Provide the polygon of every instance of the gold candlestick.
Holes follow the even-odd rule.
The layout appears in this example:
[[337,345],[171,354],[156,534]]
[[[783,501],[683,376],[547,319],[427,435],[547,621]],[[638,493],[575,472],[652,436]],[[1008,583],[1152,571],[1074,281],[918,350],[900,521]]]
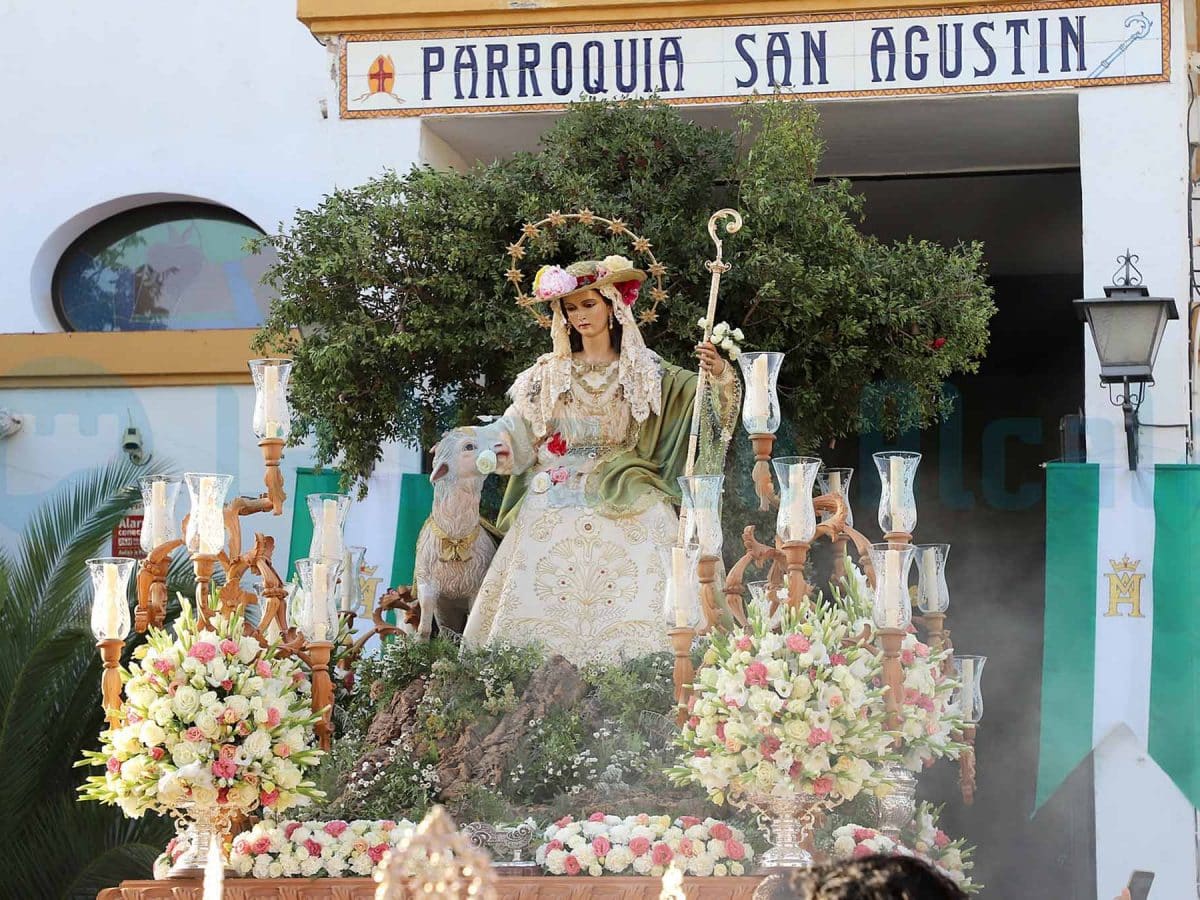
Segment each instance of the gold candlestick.
[[810,548],[810,543],[799,541],[789,541],[783,543],[782,548],[787,564],[787,578],[788,602],[791,607],[797,608],[809,592],[810,588],[804,577],[804,569]]
[[277,516],[282,515],[284,502],[286,498],[283,476],[280,468],[285,442],[283,438],[264,438],[258,442],[262,452],[265,467],[264,482],[267,489],[267,498],[271,501],[273,514]]
[[973,805],[976,783],[976,767],[975,750],[976,726],[972,724],[967,724],[963,726],[962,739],[967,746],[959,756],[960,780],[960,790],[965,805]]
[[699,558],[697,569],[701,606],[705,621],[704,632],[710,631],[719,625],[721,616],[716,597],[716,568],[718,556],[704,555]]
[[770,465],[776,436],[771,433],[752,433],[750,439],[755,457],[755,462],[752,472],[752,478],[759,501],[759,510],[764,512],[778,506],[779,501],[771,478]]
[[678,627],[667,630],[674,652],[674,667],[673,671],[674,695],[677,706],[676,720],[678,725],[682,725],[688,717],[688,703],[695,674],[694,667],[691,661],[691,649],[696,633],[694,629],[685,627]]
[[332,719],[333,687],[329,671],[329,664],[333,644],[329,641],[312,641],[307,644],[307,652],[312,674],[312,711],[321,713],[321,720],[314,725],[314,729],[319,739],[321,749],[328,751],[331,747],[332,733]]
[[927,630],[928,642],[935,650],[939,651],[943,649],[945,644],[945,634],[944,623],[946,614],[941,612],[922,613],[921,619]]
[[109,727],[113,729],[120,727],[122,716],[121,694],[122,684],[119,668],[121,655],[125,641],[119,638],[108,638],[96,642],[103,660],[102,691],[102,701]]
[[900,661],[901,647],[906,631],[899,628],[879,628],[877,631],[883,651],[883,680],[888,689],[885,701],[888,712],[888,728],[896,731],[903,725],[903,671]]

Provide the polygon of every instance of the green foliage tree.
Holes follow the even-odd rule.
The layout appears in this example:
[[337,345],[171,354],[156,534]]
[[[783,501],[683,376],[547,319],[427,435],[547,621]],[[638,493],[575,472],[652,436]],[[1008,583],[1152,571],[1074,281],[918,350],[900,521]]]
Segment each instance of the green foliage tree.
[[[83,776],[72,769],[84,748],[95,748],[103,722],[100,698],[101,663],[89,625],[91,594],[85,560],[100,554],[113,529],[138,499],[136,484],[140,476],[164,471],[156,466],[138,468],[123,459],[76,477],[33,514],[12,553],[0,552],[0,810],[0,840],[7,849],[6,864],[0,868],[0,897],[94,898],[99,890],[127,878],[148,877],[152,863],[174,831],[169,823],[154,816],[129,820],[117,809],[76,802],[75,791]],[[185,559],[169,574],[169,590],[188,589]],[[127,642],[125,660],[141,637],[134,633]]]
[[[668,300],[658,321],[644,329],[648,343],[671,361],[688,365],[709,291],[704,261],[714,253],[705,225],[715,208],[735,205],[745,216],[745,229],[725,242],[726,257],[734,266],[723,282],[719,317],[745,329],[746,348],[788,351],[780,382],[784,413],[794,424],[796,446],[806,447],[871,426],[892,432],[933,423],[946,411],[942,384],[953,373],[974,371],[987,346],[987,323],[994,311],[978,244],[946,248],[917,239],[886,245],[858,231],[863,205],[846,180],[815,178],[822,150],[813,106],[777,98],[743,106],[734,132],[706,130],[659,101],[578,102],[541,137],[541,149],[461,173],[416,166],[404,175],[390,171],[358,187],[335,191],[313,210],[301,211],[288,231],[266,239],[280,258],[268,276],[279,293],[257,345],[285,349],[297,359],[292,394],[298,435],[314,432],[318,461],[338,464],[348,485],[367,478],[386,440],[429,446],[444,427],[502,410],[511,379],[549,346],[547,336],[514,302],[504,251],[525,222],[584,207],[624,222],[654,243],[655,255],[668,266]],[[592,230],[574,227],[531,241],[525,285],[538,264],[630,252],[626,242]]]

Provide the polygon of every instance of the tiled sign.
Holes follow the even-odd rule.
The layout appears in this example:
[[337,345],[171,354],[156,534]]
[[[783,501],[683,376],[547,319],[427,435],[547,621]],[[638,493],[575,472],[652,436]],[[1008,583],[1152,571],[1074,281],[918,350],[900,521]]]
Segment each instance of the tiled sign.
[[404,116],[558,108],[581,97],[657,96],[676,103],[713,103],[780,91],[808,96],[853,98],[913,93],[973,92],[1142,83],[1168,79],[1169,3],[1064,2],[1003,5],[981,13],[937,12],[703,19],[641,25],[487,29],[346,37],[339,62],[342,117]]

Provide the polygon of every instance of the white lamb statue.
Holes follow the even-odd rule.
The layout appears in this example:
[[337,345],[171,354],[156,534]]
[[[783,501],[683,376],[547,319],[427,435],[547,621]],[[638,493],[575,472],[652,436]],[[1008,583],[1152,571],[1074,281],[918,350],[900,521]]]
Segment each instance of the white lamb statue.
[[466,426],[446,432],[435,447],[430,478],[434,488],[431,513],[418,535],[415,554],[414,579],[421,616],[418,635],[428,639],[435,618],[439,629],[461,634],[478,589],[496,551],[497,541],[481,520],[479,508],[485,476],[478,466],[479,451],[490,450],[499,458],[507,458],[511,452],[503,437],[485,427]]

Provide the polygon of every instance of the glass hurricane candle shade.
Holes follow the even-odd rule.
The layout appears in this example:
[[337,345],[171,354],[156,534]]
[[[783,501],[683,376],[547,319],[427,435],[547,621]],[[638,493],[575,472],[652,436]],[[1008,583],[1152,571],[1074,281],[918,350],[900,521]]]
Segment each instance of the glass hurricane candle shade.
[[190,510],[185,537],[188,551],[193,554],[214,555],[220,553],[224,546],[226,538],[224,518],[224,507],[228,491],[233,481],[233,475],[198,473],[185,473],[184,478],[189,494]]
[[360,577],[366,551],[366,547],[354,546],[346,546],[344,550],[341,575],[338,587],[339,606],[340,612],[353,612],[359,610],[362,606],[362,595]]
[[314,493],[307,496],[313,529],[309,552],[311,558],[322,557],[342,561],[345,550],[343,533],[346,519],[351,503],[349,495],[330,493]]
[[292,602],[296,603],[293,622],[309,641],[333,641],[338,629],[338,605],[336,601],[336,586],[343,564],[341,559],[321,558],[304,558],[296,561],[296,572],[300,579],[300,588]]
[[140,547],[147,554],[151,553],[155,548],[176,538],[178,534],[175,519],[175,509],[181,482],[169,476],[158,475],[141,478],[139,483],[143,504],[143,517],[140,535]]
[[[818,474],[818,489],[820,494],[838,496],[846,503],[846,523],[847,527],[853,527],[853,516],[849,504],[849,487],[855,469],[847,467],[823,468]],[[832,514],[823,514],[822,521],[830,518]]]
[[780,426],[780,413],[777,389],[777,381],[784,357],[784,353],[772,352],[752,352],[739,355],[738,361],[745,384],[742,418],[744,427],[749,434],[775,433]]
[[292,360],[266,358],[249,361],[249,366],[256,390],[256,396],[252,422],[255,435],[260,439],[278,438],[287,439],[290,433],[290,412],[288,404],[288,383],[292,367]]
[[668,547],[666,566],[667,574],[663,606],[663,618],[668,628],[699,628],[702,620],[702,614],[699,599],[699,587],[697,569],[701,549],[699,544],[693,542],[681,547]]
[[982,672],[988,657],[977,655],[955,655],[953,662],[956,676],[960,685],[956,695],[960,713],[967,724],[976,724],[981,721],[983,713],[983,701],[981,685]]
[[777,519],[777,533],[784,542],[811,542],[815,534],[816,520],[813,502],[813,489],[822,461],[815,457],[783,457],[772,461],[780,486],[780,501]]
[[915,545],[915,556],[918,568],[918,607],[922,613],[943,613],[948,609],[949,601],[948,589],[945,577],[945,569],[950,544]]
[[877,628],[905,629],[911,623],[912,609],[908,588],[909,571],[914,557],[914,548],[910,545],[886,543],[869,544],[869,552],[876,580],[873,608],[873,621]]
[[878,524],[884,533],[900,532],[912,534],[917,522],[917,513],[914,492],[915,475],[921,459],[921,453],[904,451],[889,451],[872,454],[882,482],[878,513]]
[[133,559],[114,557],[90,559],[86,561],[93,590],[93,601],[90,621],[92,632],[98,641],[113,639],[124,640],[130,629],[130,615],[127,594],[128,584],[136,563]]
[[723,539],[719,512],[724,475],[705,475],[701,476],[683,476],[678,479],[682,492],[682,512],[688,517],[684,544],[699,543],[701,556],[720,556]]

